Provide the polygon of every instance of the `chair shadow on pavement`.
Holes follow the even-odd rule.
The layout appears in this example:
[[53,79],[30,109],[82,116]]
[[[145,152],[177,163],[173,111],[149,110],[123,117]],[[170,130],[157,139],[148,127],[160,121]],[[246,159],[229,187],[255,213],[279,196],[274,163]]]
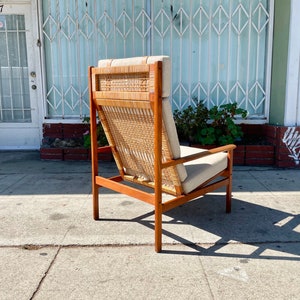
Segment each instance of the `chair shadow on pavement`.
[[[287,260],[291,260],[300,261],[300,215],[296,215],[288,213],[268,207],[240,200],[236,198],[232,198],[232,211],[229,215],[225,213],[224,195],[207,195],[199,199],[192,201],[174,209],[164,214],[169,221],[163,221],[163,235],[173,239],[175,244],[179,243],[188,246],[187,250],[173,250],[174,246],[168,251],[168,244],[163,244],[163,248],[162,253],[171,254],[192,255],[211,256],[245,258]],[[118,219],[100,219],[108,221],[135,222],[154,230],[154,224],[153,220],[154,210],[145,214],[130,220]],[[188,224],[193,227],[193,235],[198,241],[190,241],[179,233],[174,233],[173,228],[177,232],[181,231],[175,227]],[[235,253],[232,247],[228,248],[231,245],[238,245],[243,244],[243,251]],[[176,224],[172,227],[172,231],[164,229],[169,224]]]

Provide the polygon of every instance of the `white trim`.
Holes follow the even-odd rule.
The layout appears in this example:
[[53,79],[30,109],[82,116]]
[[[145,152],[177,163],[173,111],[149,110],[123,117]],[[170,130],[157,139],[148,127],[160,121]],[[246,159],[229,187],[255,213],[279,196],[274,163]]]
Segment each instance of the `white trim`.
[[273,46],[273,42],[274,22],[274,9],[275,3],[274,5],[274,0],[270,0],[269,5],[269,27],[268,38],[267,55],[268,53],[266,68],[266,73],[265,77],[266,81],[266,94],[265,109],[266,123],[270,122],[269,121],[270,110],[271,86],[272,61],[273,52],[272,50]]
[[297,122],[296,120],[296,125],[299,126],[300,124],[300,62],[299,64],[299,68],[298,75],[299,73],[298,80],[298,101],[296,106],[296,110],[297,114],[296,118]]
[[1,146],[0,151],[1,154],[1,151],[13,151],[11,150],[18,151],[23,151],[30,150],[30,151],[34,150],[38,151],[39,148],[34,147],[30,146],[14,146],[13,148],[10,146]]
[[40,104],[41,126],[41,131],[42,129],[42,124],[45,123],[45,119],[48,114],[47,113],[47,106],[46,85],[47,87],[46,80],[46,72],[45,53],[44,40],[43,29],[42,4],[42,0],[36,0],[37,4],[37,19],[38,37],[40,41],[41,45],[39,48],[40,48],[40,60],[41,84],[41,99]]
[[[43,124],[83,124],[83,120],[79,118],[73,118],[75,119],[69,118],[70,119],[51,118],[47,118],[46,120],[45,118]],[[268,123],[267,118],[250,118],[248,119],[236,119],[234,122],[237,124],[266,124]]]
[[289,37],[288,58],[287,68],[286,89],[285,101],[284,126],[296,126],[300,124],[300,93],[299,89],[300,67],[300,20],[299,16],[300,6],[300,0],[291,0],[290,19],[290,28]]
[[31,0],[12,1],[10,0],[8,1],[1,1],[1,6],[2,4],[6,5],[10,5],[13,4],[15,5],[20,4],[24,5],[22,4],[30,4],[31,2]]
[[42,128],[43,120],[43,105],[41,100],[43,96],[44,92],[43,79],[42,80],[43,76],[41,65],[41,47],[38,46],[38,40],[40,40],[39,24],[38,19],[38,0],[32,0],[31,3],[31,11],[32,25],[32,29],[31,27],[33,38],[35,39],[32,51],[34,52],[36,58],[35,61],[35,69],[36,75],[35,82],[38,88],[37,91],[38,94],[37,99],[37,120],[39,131],[39,135],[40,145],[43,137],[43,126]]
[[51,118],[47,118],[49,119],[44,119],[44,124],[60,124],[58,123],[67,124],[82,124],[83,122],[83,120],[78,118],[70,119],[63,119],[55,118],[57,119]]

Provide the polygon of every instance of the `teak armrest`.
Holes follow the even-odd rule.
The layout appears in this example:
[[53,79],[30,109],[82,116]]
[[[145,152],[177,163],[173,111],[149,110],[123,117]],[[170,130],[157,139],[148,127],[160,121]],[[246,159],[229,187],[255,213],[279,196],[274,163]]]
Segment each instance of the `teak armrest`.
[[199,153],[193,154],[176,159],[172,160],[162,163],[162,168],[165,168],[178,165],[179,164],[181,164],[194,160],[213,154],[220,152],[231,151],[235,149],[237,145],[231,144],[228,145],[222,146],[207,150]]

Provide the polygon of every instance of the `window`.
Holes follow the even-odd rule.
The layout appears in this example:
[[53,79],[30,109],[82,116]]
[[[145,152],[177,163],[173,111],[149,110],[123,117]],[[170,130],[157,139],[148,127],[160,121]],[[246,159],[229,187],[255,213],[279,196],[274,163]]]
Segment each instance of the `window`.
[[31,113],[29,89],[28,67],[26,41],[25,19],[23,15],[0,15],[0,122],[9,122],[22,123],[31,122]]
[[171,0],[155,1],[137,0],[67,1],[49,0],[43,2],[43,28],[47,83],[47,118],[58,118],[81,117],[88,114],[87,66],[96,64],[98,59],[150,55],[169,55],[172,59],[172,108],[182,109],[196,100],[202,100],[209,107],[237,101],[239,106],[248,110],[252,118],[265,120],[268,116],[272,23],[273,0],[205,0],[175,1]]

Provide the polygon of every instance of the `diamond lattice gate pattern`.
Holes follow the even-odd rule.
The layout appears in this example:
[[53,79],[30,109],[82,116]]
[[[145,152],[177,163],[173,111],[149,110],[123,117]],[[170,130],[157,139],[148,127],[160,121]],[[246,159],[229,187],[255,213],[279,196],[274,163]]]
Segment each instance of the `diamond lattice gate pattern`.
[[201,99],[209,107],[237,101],[240,107],[247,109],[253,119],[267,119],[268,115],[272,34],[273,24],[273,0],[202,0],[179,1],[171,0],[156,1],[144,0],[107,0],[67,1],[49,0],[43,2],[43,32],[45,47],[45,60],[47,72],[47,118],[81,117],[88,114],[87,75],[87,66],[96,64],[97,59],[166,54],[172,57],[172,105],[174,109],[181,109]]

